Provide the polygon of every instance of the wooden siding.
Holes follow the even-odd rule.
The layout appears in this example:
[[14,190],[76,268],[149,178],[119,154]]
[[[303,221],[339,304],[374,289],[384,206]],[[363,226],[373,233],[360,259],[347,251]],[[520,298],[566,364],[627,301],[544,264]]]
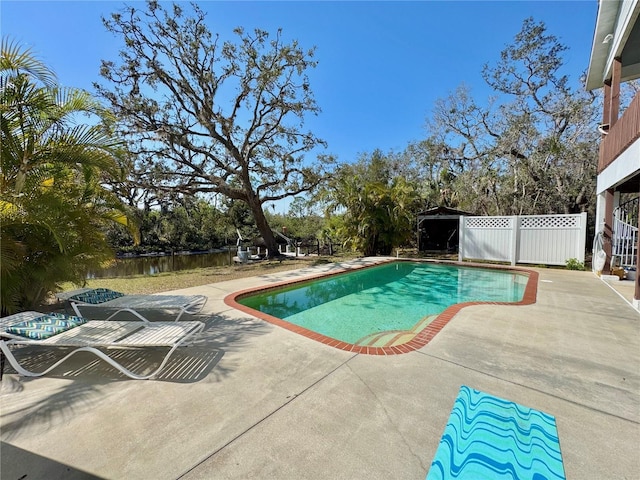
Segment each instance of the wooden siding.
[[636,140],[640,138],[640,94],[636,94],[633,100],[622,116],[610,129],[608,135],[603,136],[600,146],[600,151],[598,169],[599,174],[609,165],[627,148]]

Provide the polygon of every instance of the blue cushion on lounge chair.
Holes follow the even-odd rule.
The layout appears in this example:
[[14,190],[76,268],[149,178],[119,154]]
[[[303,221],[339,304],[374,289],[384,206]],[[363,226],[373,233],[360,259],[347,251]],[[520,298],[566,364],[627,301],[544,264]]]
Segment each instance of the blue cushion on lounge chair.
[[89,291],[77,294],[69,298],[71,300],[75,300],[86,303],[93,304],[98,304],[102,303],[124,296],[125,294],[115,291],[103,288],[97,288]]
[[36,340],[43,340],[50,337],[80,325],[86,323],[86,319],[75,316],[69,316],[62,314],[55,313],[46,315],[30,320],[15,324],[7,328],[5,332]]

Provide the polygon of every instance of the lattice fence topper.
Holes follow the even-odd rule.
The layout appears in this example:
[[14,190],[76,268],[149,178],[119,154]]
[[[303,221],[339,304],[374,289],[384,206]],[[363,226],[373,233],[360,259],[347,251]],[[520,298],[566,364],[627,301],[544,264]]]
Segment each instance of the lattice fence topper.
[[465,217],[465,227],[467,228],[500,229],[508,229],[512,228],[512,217]]
[[521,216],[521,228],[539,229],[540,228],[580,228],[580,215],[558,215],[556,216]]

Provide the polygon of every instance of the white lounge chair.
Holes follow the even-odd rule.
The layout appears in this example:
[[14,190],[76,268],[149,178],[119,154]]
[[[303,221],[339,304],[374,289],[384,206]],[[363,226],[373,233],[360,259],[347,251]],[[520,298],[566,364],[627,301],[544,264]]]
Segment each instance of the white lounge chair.
[[[57,314],[45,314],[31,311],[0,318],[0,350],[19,375],[37,377],[46,374],[76,353],[84,351],[92,353],[132,379],[149,379],[160,373],[175,350],[193,339],[195,335],[203,331],[204,323],[197,321],[180,322],[116,321],[89,321],[84,318]],[[165,347],[169,349],[159,366],[151,373],[141,376],[129,370],[109,356],[108,349],[150,348],[152,347]],[[31,372],[21,366],[11,351],[10,346],[27,346],[47,348],[56,347],[76,347],[70,353],[41,372]],[[2,358],[2,369],[5,364]]]
[[198,314],[207,302],[207,297],[203,295],[136,295],[129,295],[103,288],[94,289],[85,288],[56,294],[60,300],[68,301],[77,315],[89,318],[98,311],[112,312],[105,320],[109,320],[121,312],[129,312],[144,322],[148,320],[138,310],[174,310],[178,312],[175,322],[179,320],[183,314]]

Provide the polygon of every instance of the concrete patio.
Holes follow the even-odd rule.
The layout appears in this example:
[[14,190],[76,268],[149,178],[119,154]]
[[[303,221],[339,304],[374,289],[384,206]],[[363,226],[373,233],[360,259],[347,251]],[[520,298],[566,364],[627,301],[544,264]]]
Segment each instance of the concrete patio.
[[[340,265],[330,264],[192,288],[171,293],[206,294],[210,299],[199,317],[208,327],[196,345],[179,350],[158,380],[130,381],[105,364],[81,355],[42,378],[20,379],[8,367],[0,391],[1,478],[6,479],[74,479],[85,478],[134,479],[425,479],[460,386],[466,385],[555,415],[567,479],[640,479],[640,314],[592,273],[540,268],[537,303],[526,306],[483,305],[465,308],[426,346],[415,352],[392,356],[363,355],[335,349],[231,309],[222,301],[227,294],[254,286],[317,275],[334,269],[359,267],[376,259],[362,259]],[[152,364],[161,357],[158,352],[144,352],[143,364]],[[49,355],[28,359],[34,363],[52,361]]]

